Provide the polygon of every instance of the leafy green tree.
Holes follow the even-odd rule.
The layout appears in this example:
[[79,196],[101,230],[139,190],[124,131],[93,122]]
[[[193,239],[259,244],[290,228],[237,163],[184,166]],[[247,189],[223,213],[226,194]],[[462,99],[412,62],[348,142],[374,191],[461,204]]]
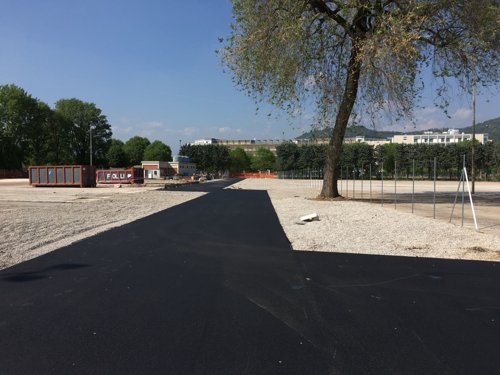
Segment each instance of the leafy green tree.
[[456,79],[460,88],[468,92],[472,81],[484,86],[497,84],[500,76],[500,34],[497,29],[500,10],[497,0],[423,0],[419,1],[343,0],[232,0],[234,19],[232,33],[219,53],[238,85],[257,101],[264,100],[293,114],[313,101],[316,105],[317,121],[324,125],[333,125],[327,154],[323,188],[320,195],[327,198],[339,196],[337,184],[343,139],[353,110],[359,113],[376,114],[386,110],[397,118],[412,117],[412,109],[422,93],[425,75],[430,71],[437,80],[437,104],[446,109],[450,96],[447,90],[450,79]]
[[203,173],[219,174],[226,170],[229,166],[229,150],[226,146],[214,144],[206,145],[189,145],[187,144],[182,146],[179,153],[184,156],[188,156],[191,162],[196,163],[197,167],[197,170]]
[[92,135],[92,163],[98,165],[106,162],[105,155],[109,147],[112,134],[111,127],[102,111],[93,103],[84,102],[75,98],[70,99],[62,99],[57,102],[55,106],[55,111],[62,117],[72,124],[69,141],[71,146],[73,162],[79,164],[88,164],[90,161],[90,138]]
[[107,163],[109,167],[119,167],[117,168],[127,167],[129,164],[128,157],[124,149],[124,143],[120,140],[116,139],[112,139],[110,146],[106,154]]
[[46,129],[45,146],[45,163],[53,165],[64,164],[69,164],[73,163],[73,153],[71,147],[71,136],[73,124],[65,118],[59,113],[51,111],[47,120]]
[[251,165],[252,169],[259,171],[265,171],[270,170],[274,171],[276,168],[276,158],[274,154],[268,148],[259,147],[252,156],[251,161]]
[[150,142],[147,138],[138,136],[134,136],[125,142],[124,146],[124,150],[126,153],[130,163],[133,165],[140,165],[142,160],[146,160],[144,157],[144,153],[146,149],[150,144]]
[[236,148],[229,151],[229,170],[232,172],[239,172],[246,171],[250,170],[251,166],[251,161],[247,153],[241,148]]
[[280,144],[276,148],[276,166],[278,170],[283,171],[290,171],[299,168],[299,159],[300,155],[299,146],[292,142],[285,142]]
[[172,161],[172,153],[170,147],[158,140],[156,140],[146,147],[144,151],[144,159],[147,160]]
[[47,105],[38,101],[21,88],[15,85],[2,85],[0,88],[0,168],[13,169],[17,169],[21,168],[27,164],[36,164],[44,162],[44,151],[45,128],[50,111]]

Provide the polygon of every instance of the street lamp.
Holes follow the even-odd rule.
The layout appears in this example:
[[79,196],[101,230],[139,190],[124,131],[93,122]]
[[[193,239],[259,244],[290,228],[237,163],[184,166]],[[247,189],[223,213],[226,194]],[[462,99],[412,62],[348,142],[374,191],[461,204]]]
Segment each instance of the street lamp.
[[92,152],[92,124],[89,125],[90,141],[90,166],[94,165],[93,164],[92,157],[93,150]]

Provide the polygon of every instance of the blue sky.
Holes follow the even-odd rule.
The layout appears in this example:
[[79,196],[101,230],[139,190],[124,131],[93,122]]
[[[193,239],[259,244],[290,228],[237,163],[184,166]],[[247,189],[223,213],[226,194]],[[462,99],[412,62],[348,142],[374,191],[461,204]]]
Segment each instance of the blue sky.
[[[0,19],[0,84],[14,83],[51,106],[59,99],[73,97],[95,103],[109,119],[115,138],[125,140],[135,135],[147,136],[151,141],[158,139],[170,145],[175,153],[179,144],[202,138],[247,139],[271,139],[296,137],[309,128],[311,115],[306,114],[290,123],[285,115],[267,117],[268,107],[256,114],[256,105],[234,86],[229,76],[223,72],[215,51],[219,46],[218,38],[228,36],[231,19],[231,5],[229,0],[119,0],[43,0],[2,0]],[[428,99],[428,107],[416,111],[416,128],[465,126],[471,123],[470,97],[458,98],[450,109],[451,120],[434,108]],[[500,116],[497,100],[492,93],[481,93],[477,103],[477,122]],[[379,128],[388,128],[382,123]]]

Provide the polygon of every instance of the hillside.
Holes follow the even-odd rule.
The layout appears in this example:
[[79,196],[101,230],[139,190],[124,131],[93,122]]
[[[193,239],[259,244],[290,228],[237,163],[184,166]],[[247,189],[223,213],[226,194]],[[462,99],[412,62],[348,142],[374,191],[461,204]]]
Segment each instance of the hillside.
[[[389,131],[379,131],[361,126],[353,126],[346,129],[346,137],[364,136],[365,138],[372,139],[385,139],[397,134],[403,134],[403,132]],[[500,117],[492,119],[476,124],[476,133],[486,133],[489,135],[489,139],[498,142],[500,141]],[[309,139],[326,138],[330,137],[331,129],[323,129],[321,130],[314,130],[304,133],[295,139]],[[461,128],[457,128],[461,131],[468,133],[472,133],[472,126]],[[448,128],[443,128],[441,129],[428,129],[428,131],[439,132],[443,132],[448,130]],[[423,131],[417,132],[409,132],[405,134],[419,134]]]

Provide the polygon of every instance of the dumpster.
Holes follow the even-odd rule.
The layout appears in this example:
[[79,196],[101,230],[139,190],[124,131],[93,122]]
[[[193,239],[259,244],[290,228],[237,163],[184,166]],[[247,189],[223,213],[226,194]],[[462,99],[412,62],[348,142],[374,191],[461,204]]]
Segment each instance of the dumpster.
[[88,165],[60,165],[56,166],[29,166],[29,177],[30,185],[37,187],[42,186],[48,186],[55,187],[59,186],[64,187],[96,187],[95,174],[95,167]]
[[118,168],[114,169],[101,169],[96,172],[96,179],[97,183],[102,184],[140,184],[144,183],[144,177],[142,168],[137,168],[121,169]]

